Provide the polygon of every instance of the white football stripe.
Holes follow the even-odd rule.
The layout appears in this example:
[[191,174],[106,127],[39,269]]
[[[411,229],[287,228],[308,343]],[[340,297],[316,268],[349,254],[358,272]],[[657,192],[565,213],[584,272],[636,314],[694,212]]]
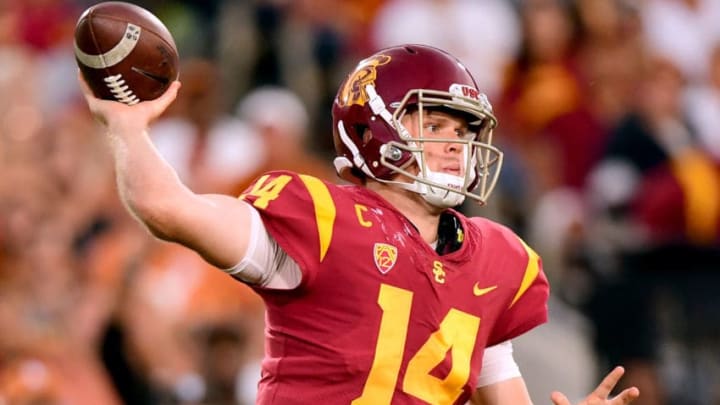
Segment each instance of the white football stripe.
[[74,44],[76,57],[82,64],[95,69],[101,69],[110,67],[120,62],[130,54],[138,42],[142,28],[136,25],[128,23],[125,32],[117,45],[108,51],[102,54],[96,55],[87,54],[78,47],[77,43]]

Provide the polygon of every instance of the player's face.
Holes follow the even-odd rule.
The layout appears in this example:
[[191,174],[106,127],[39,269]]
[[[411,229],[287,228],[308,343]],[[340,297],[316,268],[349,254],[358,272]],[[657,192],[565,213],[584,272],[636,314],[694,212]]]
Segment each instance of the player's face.
[[430,170],[449,174],[461,177],[465,175],[468,144],[459,141],[473,140],[478,134],[470,130],[465,118],[441,111],[431,110],[429,111],[417,111],[405,115],[402,119],[402,123],[415,138],[426,140],[422,143],[425,161]]

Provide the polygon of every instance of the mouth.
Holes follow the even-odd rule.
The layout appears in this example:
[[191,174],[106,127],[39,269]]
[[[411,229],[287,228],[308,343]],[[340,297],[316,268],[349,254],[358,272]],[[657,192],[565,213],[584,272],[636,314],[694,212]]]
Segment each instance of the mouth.
[[461,167],[459,163],[454,163],[450,164],[447,164],[442,166],[440,170],[441,172],[457,176],[460,176],[462,171]]

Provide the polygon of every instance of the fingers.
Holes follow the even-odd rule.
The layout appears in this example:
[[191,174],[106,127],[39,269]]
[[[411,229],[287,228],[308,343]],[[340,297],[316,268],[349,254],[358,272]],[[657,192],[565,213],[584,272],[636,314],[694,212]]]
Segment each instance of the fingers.
[[[624,390],[618,395],[612,399],[608,399],[608,397],[624,373],[624,368],[619,366],[608,373],[597,388],[580,404],[588,404],[627,405],[631,403],[640,396],[640,392],[635,386]],[[567,397],[563,394],[556,391],[551,394],[551,399],[554,405],[571,405]]]
[[612,405],[625,405],[629,404],[639,397],[640,393],[636,387],[632,387],[624,390],[609,403]]
[[119,122],[123,125],[130,123],[143,125],[154,120],[162,114],[176,98],[181,85],[179,81],[174,81],[160,97],[154,100],[146,101],[140,103],[134,106],[130,107],[116,101],[110,100],[101,100],[96,97],[87,83],[80,70],[78,70],[77,77],[78,82],[91,112],[97,121],[104,125],[109,125],[109,121]]
[[551,393],[551,399],[554,405],[571,405],[569,399],[563,394],[557,391]]
[[593,393],[595,395],[602,398],[607,398],[614,388],[624,373],[624,368],[620,366],[617,366],[604,378],[600,384]]
[[177,81],[173,81],[166,91],[157,99],[153,101],[154,107],[154,115],[158,116],[169,107],[169,106],[176,98],[179,90],[181,86],[181,82]]
[[[175,80],[168,88],[163,95],[156,100],[152,101],[158,106],[155,109],[158,114],[162,113],[175,99],[181,86],[180,82]],[[78,68],[77,73],[77,79],[83,94],[89,103],[90,101],[97,98],[92,91],[87,83],[80,70]]]

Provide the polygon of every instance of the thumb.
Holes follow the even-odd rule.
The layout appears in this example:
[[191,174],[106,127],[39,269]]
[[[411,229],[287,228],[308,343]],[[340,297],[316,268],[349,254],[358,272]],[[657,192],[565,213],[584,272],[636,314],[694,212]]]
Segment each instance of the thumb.
[[175,80],[170,85],[166,91],[159,97],[155,100],[152,101],[153,105],[153,110],[154,116],[158,116],[163,113],[176,98],[178,94],[181,84],[179,81]]
[[551,399],[554,405],[570,405],[570,403],[567,397],[563,394],[560,392],[556,391],[551,393]]

